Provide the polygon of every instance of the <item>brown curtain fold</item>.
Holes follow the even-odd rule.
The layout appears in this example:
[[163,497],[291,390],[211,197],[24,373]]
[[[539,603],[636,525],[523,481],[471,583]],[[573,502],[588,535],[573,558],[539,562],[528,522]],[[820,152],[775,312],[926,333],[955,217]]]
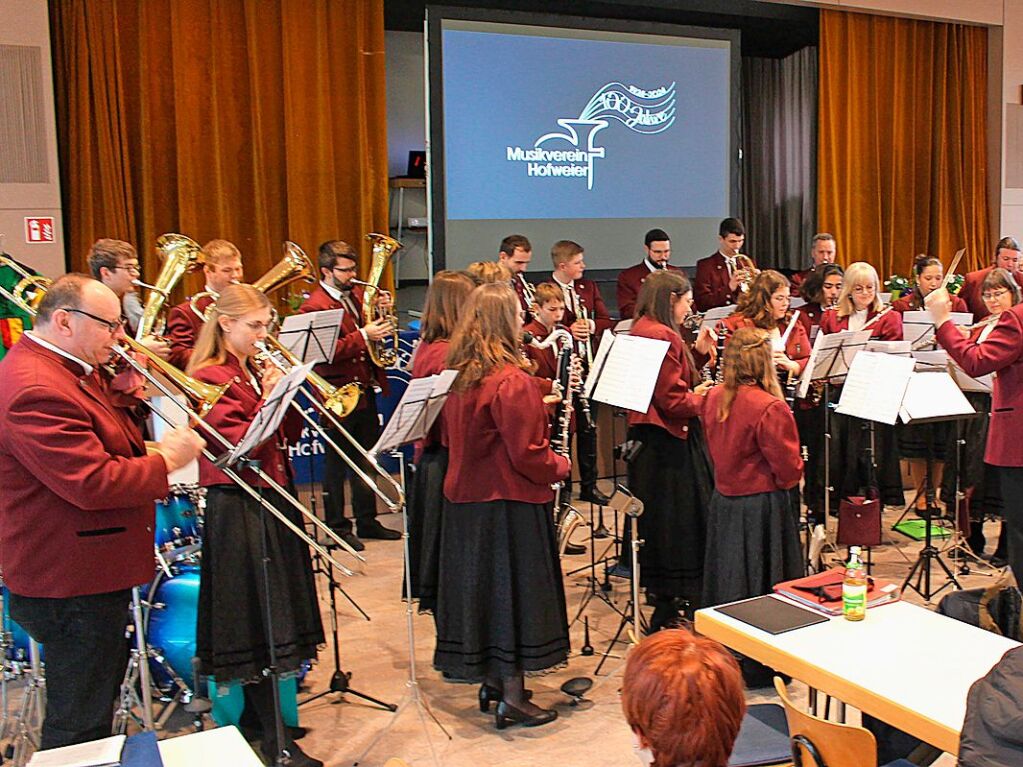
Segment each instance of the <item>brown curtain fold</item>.
[[[293,239],[315,260],[318,244],[337,237],[354,245],[368,263],[367,231],[388,232],[383,0],[50,0],[62,179],[72,269],[85,270],[88,245],[98,237],[117,237],[136,243],[148,278],[160,270],[152,245],[160,234],[176,230],[202,243],[218,236],[235,242],[243,253],[247,280],[255,280],[282,256],[282,242]],[[186,278],[179,294],[202,288],[201,273]]]
[[840,262],[867,261],[876,267],[882,280],[893,273],[909,274],[915,254],[924,253],[940,257],[947,266],[956,249],[968,248],[961,272],[987,265],[994,242],[989,231],[986,132],[987,30],[978,27],[824,10],[820,14],[820,57],[818,155],[818,230],[833,232],[838,241]]

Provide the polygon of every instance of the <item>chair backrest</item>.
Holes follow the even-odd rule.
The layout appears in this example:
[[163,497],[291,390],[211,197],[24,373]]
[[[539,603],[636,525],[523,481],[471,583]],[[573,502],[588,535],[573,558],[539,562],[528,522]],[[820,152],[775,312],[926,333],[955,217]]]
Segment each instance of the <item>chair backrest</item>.
[[[793,758],[797,767],[801,764],[805,767],[877,767],[877,755],[876,742],[873,734],[864,728],[832,722],[812,715],[797,708],[788,697],[785,685],[779,677],[774,677],[775,687],[784,707],[790,736],[793,742]],[[807,742],[816,750],[816,755],[812,754]]]

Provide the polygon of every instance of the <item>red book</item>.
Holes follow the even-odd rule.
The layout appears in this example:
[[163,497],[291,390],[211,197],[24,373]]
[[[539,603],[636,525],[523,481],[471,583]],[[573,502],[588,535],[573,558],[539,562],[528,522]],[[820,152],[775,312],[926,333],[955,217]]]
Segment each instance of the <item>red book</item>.
[[[829,615],[836,616],[842,614],[842,587],[845,575],[845,568],[840,566],[806,577],[782,582],[774,586],[774,592],[798,603]],[[867,607],[869,608],[900,600],[900,592],[897,584],[879,579],[868,577]]]

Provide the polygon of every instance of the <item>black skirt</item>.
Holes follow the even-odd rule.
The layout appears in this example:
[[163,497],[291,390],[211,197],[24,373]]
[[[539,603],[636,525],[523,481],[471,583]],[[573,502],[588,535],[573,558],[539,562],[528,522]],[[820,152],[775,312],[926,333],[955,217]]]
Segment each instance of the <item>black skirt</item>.
[[545,670],[565,664],[570,650],[562,572],[556,548],[551,506],[502,500],[474,503],[455,503],[445,500],[442,519],[435,618],[437,633],[434,667],[458,678],[480,681]]
[[801,445],[806,447],[807,457],[804,467],[804,476],[803,499],[810,513],[822,514],[824,505],[824,408],[820,402],[817,406],[805,409],[797,406],[794,414]]
[[661,598],[684,598],[695,606],[700,604],[704,568],[705,530],[709,503],[713,488],[713,475],[699,421],[691,419],[688,439],[678,439],[659,427],[647,424],[630,427],[628,438],[642,442],[642,448],[630,465],[628,473],[630,491],[644,503],[644,511],[638,519],[638,535],[644,542],[639,551],[640,583],[649,593]]
[[770,593],[775,583],[799,577],[803,574],[803,561],[798,530],[799,504],[798,491],[793,489],[743,496],[727,497],[715,492],[711,501],[707,532],[705,583],[703,604],[710,606]]
[[448,450],[438,445],[424,450],[415,468],[408,499],[410,572],[412,582],[411,597],[419,600],[420,610],[424,612],[435,610],[436,602],[443,502],[443,486],[448,464]]
[[899,423],[896,428],[900,457],[906,459],[926,459],[930,457],[932,461],[946,461],[946,450],[950,433],[954,434],[954,428],[950,429],[946,421],[926,424],[907,424]]
[[[262,565],[261,505],[240,489],[229,486],[213,486],[207,493],[196,637],[197,654],[204,674],[216,676],[217,681],[256,681],[270,662],[266,630],[266,604]],[[307,545],[273,516],[266,511],[267,550],[269,555],[270,613],[278,669],[283,672],[298,670],[303,660],[316,657],[317,645],[325,642]],[[299,513],[269,489],[263,490],[264,497],[300,528],[302,524]]]

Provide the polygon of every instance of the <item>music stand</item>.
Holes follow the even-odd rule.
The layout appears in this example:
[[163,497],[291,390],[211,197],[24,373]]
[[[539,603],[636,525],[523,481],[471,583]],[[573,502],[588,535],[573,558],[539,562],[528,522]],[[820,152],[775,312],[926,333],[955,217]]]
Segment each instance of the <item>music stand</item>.
[[340,333],[340,328],[344,313],[342,308],[290,315],[285,317],[277,340],[303,363],[311,363],[328,362],[332,359]]

